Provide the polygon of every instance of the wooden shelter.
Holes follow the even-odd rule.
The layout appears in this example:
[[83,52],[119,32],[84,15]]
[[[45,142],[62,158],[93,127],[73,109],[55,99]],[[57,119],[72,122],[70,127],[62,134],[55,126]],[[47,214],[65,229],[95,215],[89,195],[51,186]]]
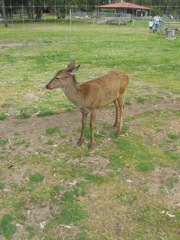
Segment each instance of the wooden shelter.
[[114,9],[116,13],[129,14],[131,14],[137,16],[147,15],[148,14],[149,16],[149,11],[153,10],[152,8],[144,6],[138,5],[133,3],[125,2],[118,2],[120,3],[116,3],[103,5],[98,6],[97,8],[102,9]]

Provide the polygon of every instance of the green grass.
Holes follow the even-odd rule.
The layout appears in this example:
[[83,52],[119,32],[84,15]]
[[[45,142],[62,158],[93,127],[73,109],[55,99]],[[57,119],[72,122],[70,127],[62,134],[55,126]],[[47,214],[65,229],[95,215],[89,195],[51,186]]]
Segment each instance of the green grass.
[[142,162],[140,161],[137,165],[137,169],[141,171],[146,172],[151,171],[155,169],[155,167],[153,163],[148,161],[149,162]]
[[40,173],[35,173],[31,175],[30,174],[29,181],[35,183],[42,182],[44,178],[44,176]]
[[31,115],[30,114],[25,112],[22,112],[15,115],[19,118],[29,118]]
[[52,112],[54,111],[48,110],[43,110],[37,113],[38,118],[39,117],[50,116],[56,113]]
[[7,115],[3,113],[0,113],[0,120],[3,121],[1,120],[6,120],[7,119]]
[[109,157],[108,155],[109,161],[108,165],[107,163],[107,168],[112,168],[116,170],[116,169],[121,168],[125,166],[124,162],[121,160],[122,156],[115,153],[111,154]]
[[[5,77],[1,84],[3,92],[1,96],[3,98],[5,107],[10,102],[20,108],[33,106],[34,101],[38,111],[38,116],[48,116],[60,111],[59,107],[69,111],[73,111],[73,105],[66,101],[64,95],[45,90],[45,86],[47,83],[59,69],[69,63],[71,59],[76,59],[78,63],[82,65],[79,71],[78,78],[80,82],[90,78],[93,76],[97,76],[111,68],[120,69],[131,74],[131,84],[129,90],[133,97],[138,97],[130,90],[136,85],[139,91],[144,88],[151,87],[147,94],[155,95],[156,93],[151,94],[152,86],[156,86],[156,90],[162,91],[167,90],[171,92],[178,92],[179,86],[178,82],[179,78],[179,61],[176,56],[179,45],[179,38],[177,37],[176,41],[166,41],[164,36],[162,36],[158,33],[153,35],[148,34],[145,21],[137,22],[133,28],[131,25],[118,27],[119,26],[88,25],[88,30],[84,36],[84,29],[87,29],[85,24],[79,23],[75,23],[73,33],[69,32],[67,22],[65,25],[60,22],[56,25],[52,23],[39,23],[33,24],[29,23],[25,31],[24,25],[18,24],[14,24],[12,29],[10,26],[8,31],[2,30],[3,37],[1,41],[6,43],[19,41],[23,45],[15,48],[11,48],[7,47],[2,53],[2,57],[4,64],[3,73],[2,77]],[[16,68],[16,75],[12,77],[12,71],[8,72],[8,76],[5,75],[11,65],[11,69]],[[150,101],[149,98],[139,96],[137,101]],[[43,101],[44,109],[40,109],[43,105],[36,98],[42,99],[42,90],[43,92]],[[32,101],[27,101],[28,97],[31,92],[33,92]],[[8,108],[4,107],[4,114],[8,113]],[[140,87],[138,80],[143,79]],[[60,63],[54,59],[61,59]],[[8,85],[8,94],[5,86]],[[169,80],[167,88],[166,80]],[[23,48],[23,56],[21,53]],[[131,57],[133,51],[133,58]],[[89,67],[90,65],[94,68]]]
[[173,189],[175,185],[178,181],[178,178],[173,176],[173,177],[168,178],[165,184],[165,186],[169,189]]
[[34,236],[35,238],[36,232],[33,227],[29,226],[28,227],[27,225],[26,230],[28,233],[28,239],[33,239]]
[[171,139],[179,139],[180,138],[180,134],[170,133],[172,134],[168,134],[168,137]]
[[47,135],[51,135],[55,133],[55,132],[59,132],[59,129],[55,128],[48,128],[47,130],[46,128],[46,133]]
[[63,207],[59,215],[56,216],[56,220],[58,224],[69,224],[73,223],[73,224],[77,225],[79,221],[82,221],[87,215],[86,211],[77,203],[71,202],[68,201]]
[[53,134],[57,133],[62,137],[66,137],[66,134],[62,132],[59,128],[49,128],[47,129],[46,130],[46,135],[55,135]]
[[13,217],[11,215],[7,214],[3,216],[0,220],[0,234],[4,236],[7,240],[12,239],[13,234],[15,233],[17,229],[16,230],[16,225],[15,227],[13,223],[12,225]]
[[5,146],[8,142],[8,140],[6,139],[0,139],[0,146]]
[[[12,134],[7,130],[8,134],[2,129],[0,148],[2,159],[0,166],[0,189],[1,193],[0,206],[0,237],[10,240],[14,238],[56,240],[64,239],[73,240],[114,239],[147,239],[151,240],[164,239],[179,240],[179,233],[180,213],[175,198],[179,183],[178,175],[179,163],[179,134],[177,127],[179,116],[178,106],[180,89],[179,84],[179,65],[180,37],[168,42],[160,33],[148,34],[147,20],[135,21],[135,27],[130,23],[126,26],[99,25],[90,23],[73,22],[73,32],[70,31],[69,21],[53,21],[26,23],[14,23],[7,28],[1,27],[0,39],[2,64],[1,68],[0,95],[1,109],[0,118],[2,124],[7,123],[9,127],[13,127],[11,121],[15,124]],[[96,121],[95,134],[96,146],[91,152],[88,148],[90,133],[88,125],[85,131],[85,142],[80,148],[75,145],[76,138],[80,133],[80,123],[73,122],[73,132],[65,132],[62,125],[51,125],[51,116],[65,112],[73,112],[76,108],[66,97],[62,91],[50,91],[44,88],[58,70],[66,66],[72,59],[76,59],[77,64],[82,65],[77,73],[77,81],[81,83],[106,73],[109,69],[119,69],[129,74],[130,80],[125,105],[129,110],[124,120],[123,129],[123,134],[116,138],[111,124],[103,118]],[[49,121],[39,134],[38,130],[40,125],[36,125],[37,129],[37,136],[31,139],[31,126],[27,125],[29,140],[21,129],[21,123],[34,124],[37,119],[39,124]],[[175,109],[167,108],[174,101],[177,105]],[[17,223],[22,227],[22,236],[19,237],[19,227]],[[45,220],[45,226],[41,230],[40,225]],[[136,108],[142,110],[136,113]],[[111,104],[107,109],[111,111]]]

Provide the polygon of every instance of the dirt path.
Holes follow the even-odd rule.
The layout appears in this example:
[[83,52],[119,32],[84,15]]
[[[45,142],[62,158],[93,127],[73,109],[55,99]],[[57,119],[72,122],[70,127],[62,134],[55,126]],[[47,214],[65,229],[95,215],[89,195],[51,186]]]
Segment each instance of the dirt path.
[[[81,128],[81,113],[77,110],[72,113],[61,113],[61,114],[44,117],[36,117],[36,116],[26,119],[11,119],[4,121],[0,121],[0,139],[8,139],[8,143],[5,147],[9,154],[12,149],[13,151],[13,155],[20,151],[26,151],[23,146],[19,141],[20,139],[31,144],[28,147],[27,153],[25,152],[23,153],[26,154],[36,151],[34,150],[44,148],[44,144],[48,141],[49,137],[46,134],[46,129],[51,128],[58,128],[63,132],[67,134],[67,136],[71,138],[75,145],[80,133],[77,133],[77,128]],[[179,108],[178,102],[174,101],[175,102],[165,102],[156,104],[134,104],[125,107],[125,117],[132,116],[144,113],[151,111],[157,111],[157,112],[178,110]],[[108,107],[100,110],[97,115],[97,122],[102,122],[112,124],[114,123],[114,117],[115,111],[113,107]],[[17,144],[11,144],[15,142]],[[61,140],[64,141],[64,139]]]
[[[46,117],[36,117],[36,116],[26,119],[12,119],[4,121],[1,121],[0,126],[0,139],[8,139],[8,146],[9,150],[12,147],[11,144],[12,141],[19,136],[26,141],[31,142],[31,148],[41,148],[42,142],[38,140],[42,138],[44,143],[48,138],[45,134],[46,129],[51,128],[59,128],[63,132],[67,133],[68,136],[73,138],[73,137],[77,140],[79,134],[76,129],[81,127],[81,113],[77,110],[72,113],[63,113]],[[157,111],[157,112],[178,110],[179,106],[177,102],[172,102],[170,103],[160,103],[156,105],[152,104],[135,104],[125,107],[125,117],[132,116],[144,113],[151,111]],[[115,112],[113,107],[108,107],[99,110],[97,117],[97,122],[105,122],[113,124],[114,120],[114,116]]]

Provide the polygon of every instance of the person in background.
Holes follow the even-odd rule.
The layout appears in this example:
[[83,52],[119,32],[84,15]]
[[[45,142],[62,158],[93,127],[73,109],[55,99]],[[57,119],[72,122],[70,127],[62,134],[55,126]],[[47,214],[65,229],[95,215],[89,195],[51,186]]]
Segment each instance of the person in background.
[[153,20],[151,18],[149,21],[149,32],[152,32],[153,26]]
[[154,15],[154,31],[152,32],[156,32],[159,26],[161,19],[159,15],[158,16],[158,12],[155,17]]

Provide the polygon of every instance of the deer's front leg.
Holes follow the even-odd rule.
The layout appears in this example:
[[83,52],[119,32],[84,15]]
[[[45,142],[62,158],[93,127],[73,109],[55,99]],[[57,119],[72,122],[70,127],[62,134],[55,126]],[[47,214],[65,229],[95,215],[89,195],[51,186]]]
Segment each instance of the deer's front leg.
[[89,147],[90,149],[94,147],[94,141],[95,143],[94,138],[94,124],[96,117],[97,110],[95,109],[94,108],[91,112],[90,121],[90,128],[91,136],[90,143]]
[[84,141],[84,132],[86,124],[88,113],[89,112],[81,111],[82,115],[82,125],[81,134],[79,140],[77,144],[78,146],[82,145],[82,144]]
[[120,116],[119,105],[117,99],[115,99],[114,102],[116,110],[115,122],[113,126],[116,127],[120,126],[119,125],[119,114]]

